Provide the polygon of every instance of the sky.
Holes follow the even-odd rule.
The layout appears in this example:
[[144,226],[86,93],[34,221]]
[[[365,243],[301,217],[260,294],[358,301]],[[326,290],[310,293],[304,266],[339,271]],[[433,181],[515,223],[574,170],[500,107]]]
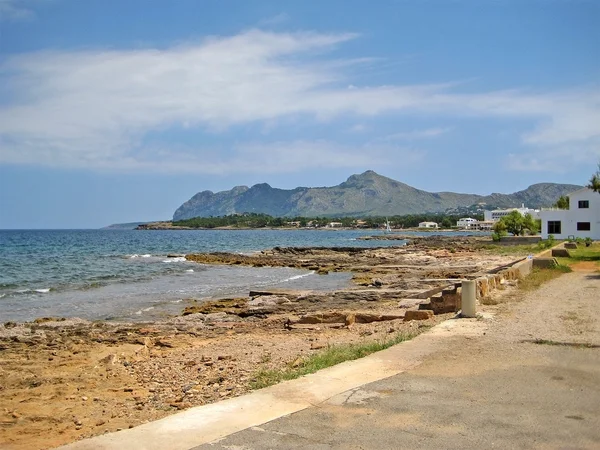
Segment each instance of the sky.
[[318,1],[253,0],[0,0],[0,228],[97,228],[113,223],[170,219],[177,207],[201,190],[219,191],[266,182],[277,188],[334,186],[367,169],[430,192],[448,191],[480,194],[511,193],[540,182],[586,184],[600,159],[600,0],[328,0]]

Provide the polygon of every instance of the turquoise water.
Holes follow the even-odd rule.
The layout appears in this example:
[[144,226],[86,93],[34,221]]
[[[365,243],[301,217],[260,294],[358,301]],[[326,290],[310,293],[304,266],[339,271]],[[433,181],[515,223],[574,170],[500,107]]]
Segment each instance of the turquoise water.
[[184,298],[212,298],[233,295],[245,295],[249,289],[267,286],[304,289],[335,289],[348,284],[349,274],[316,275],[309,271],[284,268],[256,268],[200,265],[188,262],[181,256],[188,253],[216,251],[250,253],[279,246],[355,246],[368,247],[386,245],[399,245],[399,242],[360,241],[355,238],[365,235],[365,231],[259,230],[136,231],[132,230],[0,230],[0,320],[29,320],[44,316],[79,317],[90,319],[141,320],[179,311]]

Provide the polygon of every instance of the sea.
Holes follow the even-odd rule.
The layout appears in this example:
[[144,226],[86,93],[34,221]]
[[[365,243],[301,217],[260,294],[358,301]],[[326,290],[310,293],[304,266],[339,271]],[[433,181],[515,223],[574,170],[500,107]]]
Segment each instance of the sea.
[[347,273],[316,274],[312,271],[287,268],[261,268],[200,264],[186,261],[185,254],[204,252],[227,252],[250,254],[275,247],[375,247],[404,245],[405,241],[389,240],[359,240],[361,236],[377,234],[382,232],[359,230],[284,230],[274,229],[240,230],[0,230],[0,321],[29,321],[43,317],[57,317],[120,321],[150,321],[180,313],[186,302],[247,295],[249,290],[270,288],[305,289],[328,291],[349,286],[351,275]]
[[366,231],[346,230],[282,230],[260,229],[255,230],[0,230],[0,321],[28,321],[42,317],[77,317],[90,320],[138,321],[153,320],[181,312],[187,301],[247,295],[249,290],[271,288],[334,290],[349,285],[350,275],[346,273],[333,273],[326,276],[318,275],[312,271],[287,268],[259,268],[200,264],[186,261],[185,254],[203,252],[227,252],[250,254],[275,247],[296,247],[317,246],[321,247],[401,245],[402,242],[371,241],[357,240]]

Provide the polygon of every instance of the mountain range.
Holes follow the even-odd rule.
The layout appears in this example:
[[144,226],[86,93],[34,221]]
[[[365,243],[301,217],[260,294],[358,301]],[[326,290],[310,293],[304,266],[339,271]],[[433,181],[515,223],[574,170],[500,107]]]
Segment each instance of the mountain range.
[[226,191],[217,192],[207,191],[199,192],[177,209],[172,217],[174,221],[198,217],[214,217],[242,213],[262,213],[277,217],[345,217],[388,216],[435,212],[444,212],[481,204],[485,209],[519,207],[522,203],[531,208],[547,207],[554,204],[558,198],[583,187],[578,185],[547,183],[535,184],[524,190],[509,194],[494,193],[486,196],[448,192],[431,193],[370,171],[350,176],[345,182],[333,187],[299,187],[289,190],[274,188],[265,183],[255,185],[251,187],[238,186]]

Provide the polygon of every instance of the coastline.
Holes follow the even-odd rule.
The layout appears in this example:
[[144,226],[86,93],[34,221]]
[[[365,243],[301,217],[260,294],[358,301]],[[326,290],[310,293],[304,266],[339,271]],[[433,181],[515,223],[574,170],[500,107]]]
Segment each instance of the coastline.
[[[379,228],[347,227],[340,226],[332,227],[309,227],[287,226],[279,226],[275,227],[271,226],[257,227],[235,226],[231,225],[227,226],[209,227],[193,227],[173,225],[172,222],[166,221],[162,222],[152,222],[139,225],[133,229],[140,231],[159,230],[221,230],[225,231],[230,230],[259,230],[310,231],[351,231],[377,232],[386,233],[385,227]],[[482,234],[489,234],[489,232],[478,230],[465,230],[454,228],[425,228],[411,227],[398,229],[393,228],[391,232],[386,232],[392,235],[394,234],[408,232],[430,233],[434,234],[439,233],[466,233],[475,235]]]
[[48,447],[154,420],[179,410],[240,395],[249,391],[257,370],[283,367],[333,344],[379,341],[396,332],[421,332],[449,315],[430,316],[422,321],[404,321],[406,311],[416,310],[423,299],[417,294],[441,288],[457,278],[472,277],[513,260],[515,256],[502,256],[486,253],[482,248],[485,240],[478,238],[432,236],[427,239],[417,239],[402,247],[352,248],[276,248],[251,255],[216,253],[188,255],[189,261],[216,264],[311,268],[322,273],[341,271],[353,272],[354,286],[334,292],[288,291],[270,289],[248,293],[247,297],[196,303],[179,316],[149,323],[112,323],[75,320],[47,321],[0,325],[0,345],[3,370],[0,375],[3,392],[0,444],[15,449]]

